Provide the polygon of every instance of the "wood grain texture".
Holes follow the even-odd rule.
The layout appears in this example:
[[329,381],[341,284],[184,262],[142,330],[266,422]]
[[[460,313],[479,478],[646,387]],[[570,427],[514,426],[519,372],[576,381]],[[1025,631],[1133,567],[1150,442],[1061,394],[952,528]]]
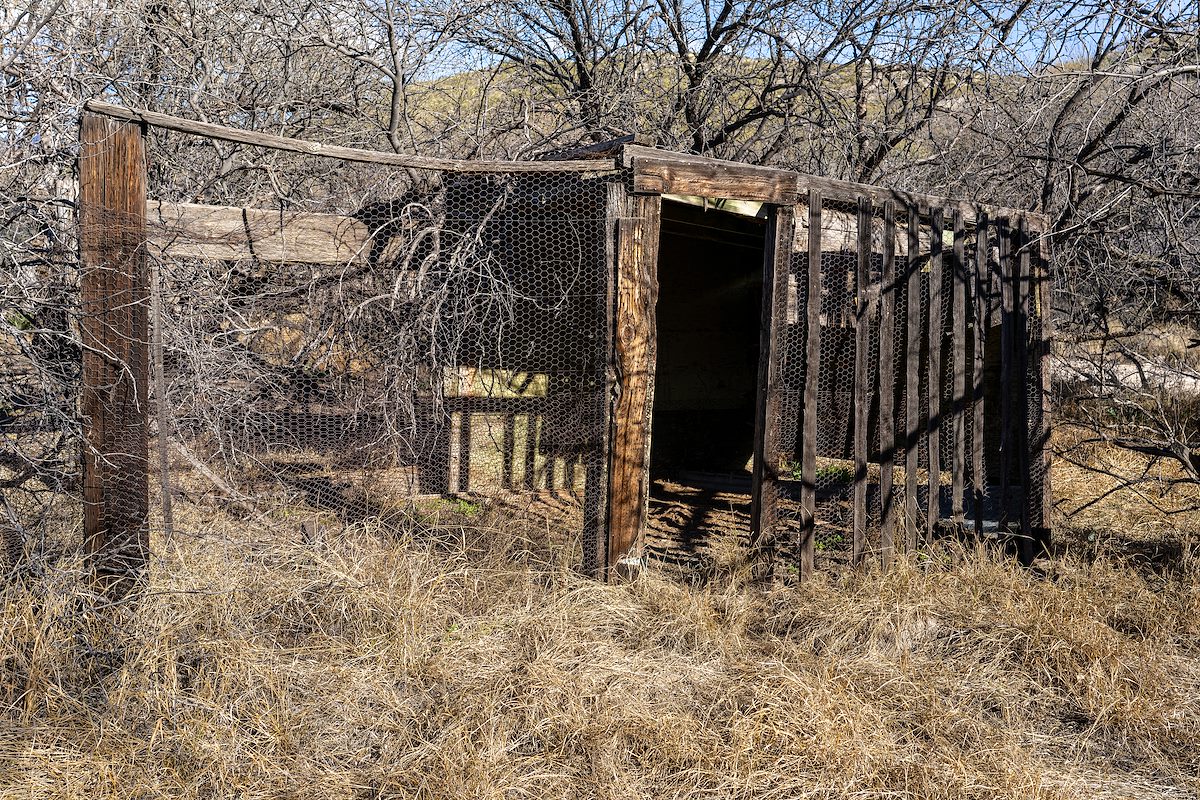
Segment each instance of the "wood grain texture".
[[868,290],[872,249],[872,204],[870,198],[860,198],[858,204],[858,233],[855,281],[855,344],[853,390],[853,453],[854,467],[852,497],[852,563],[861,565],[866,548],[867,502],[867,471],[869,414],[872,401],[872,386],[869,380],[867,367],[870,354],[870,310],[868,306]]
[[821,233],[822,195],[819,190],[809,190],[808,197],[807,293],[805,332],[806,379],[804,388],[801,449],[802,484],[801,489],[801,523],[796,544],[799,574],[802,580],[811,577],[815,563],[816,494],[816,462],[818,419],[818,391],[822,366],[820,356],[821,327],[820,323],[822,274],[821,263],[822,248]]
[[654,195],[634,195],[627,200],[627,217],[620,220],[617,261],[617,288],[615,326],[615,349],[620,388],[614,411],[614,432],[610,474],[608,563],[610,568],[626,557],[639,558],[647,512],[649,481],[650,410],[653,400],[655,361],[655,306],[657,299],[657,259],[661,217],[661,197]]
[[149,201],[146,205],[149,245],[152,252],[166,257],[229,260],[253,259],[265,262],[286,262],[320,264],[343,264],[366,259],[371,249],[371,232],[366,224],[351,217],[336,215],[263,209]]
[[880,472],[881,555],[884,567],[889,567],[894,557],[895,543],[895,494],[893,485],[896,447],[895,409],[895,322],[897,286],[895,264],[895,204],[888,200],[883,207],[883,256],[881,286],[880,332],[879,398]]
[[143,573],[148,553],[148,376],[150,364],[149,291],[145,239],[146,174],[143,137],[138,126],[86,113],[82,119],[80,156],[78,161],[82,313],[80,331],[83,348],[83,381],[81,409],[84,420],[83,492],[85,549],[91,554],[98,580],[108,594],[122,597],[137,585]]
[[624,150],[624,159],[634,172],[633,188],[635,192],[676,194],[760,201],[775,204],[793,204],[797,199],[796,174],[788,171],[674,153],[637,146],[627,146]]

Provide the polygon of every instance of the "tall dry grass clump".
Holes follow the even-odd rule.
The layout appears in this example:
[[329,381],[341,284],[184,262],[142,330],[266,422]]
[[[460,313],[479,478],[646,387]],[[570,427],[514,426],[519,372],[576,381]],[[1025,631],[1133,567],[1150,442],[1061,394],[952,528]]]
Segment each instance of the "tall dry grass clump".
[[604,586],[580,578],[500,518],[394,536],[356,528],[310,544],[235,528],[232,520],[184,507],[184,526],[194,533],[160,545],[148,589],[138,603],[106,608],[90,596],[78,559],[65,557],[0,592],[0,788],[4,797],[233,797],[708,798],[905,797],[922,798],[1193,797],[1200,793],[1200,571],[1193,559],[1171,573],[1140,573],[1106,559],[1059,558],[1032,572],[982,552],[904,563],[893,571],[823,577],[794,588],[748,585],[737,572],[699,588],[652,573],[628,585]]

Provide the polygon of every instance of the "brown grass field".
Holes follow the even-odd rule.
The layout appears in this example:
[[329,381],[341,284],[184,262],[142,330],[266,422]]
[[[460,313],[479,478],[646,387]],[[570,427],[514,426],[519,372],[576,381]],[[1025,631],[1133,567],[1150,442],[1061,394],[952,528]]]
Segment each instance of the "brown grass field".
[[[137,605],[100,606],[91,595],[78,556],[69,551],[0,590],[0,796],[7,798],[983,798],[1200,797],[1200,515],[1188,510],[1197,498],[1143,488],[1116,492],[1079,511],[1116,481],[1062,464],[1056,471],[1060,531],[1055,554],[1027,570],[989,552],[940,547],[887,573],[876,570],[823,575],[798,587],[753,583],[735,560],[702,587],[655,569],[630,584],[604,586],[576,576],[535,525],[490,512],[422,521],[399,538],[359,527],[309,545],[209,503],[180,501],[176,512],[185,535],[158,543],[148,591]],[[1117,469],[1141,470],[1136,458],[1097,451]]]

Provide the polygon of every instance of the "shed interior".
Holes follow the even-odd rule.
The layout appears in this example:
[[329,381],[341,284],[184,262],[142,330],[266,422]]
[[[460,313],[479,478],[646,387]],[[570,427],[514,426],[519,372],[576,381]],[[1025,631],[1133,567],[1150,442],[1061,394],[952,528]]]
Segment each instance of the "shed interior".
[[651,432],[651,479],[685,477],[690,473],[713,473],[749,479],[753,445],[760,336],[765,220],[717,207],[664,198],[658,259],[657,350]]

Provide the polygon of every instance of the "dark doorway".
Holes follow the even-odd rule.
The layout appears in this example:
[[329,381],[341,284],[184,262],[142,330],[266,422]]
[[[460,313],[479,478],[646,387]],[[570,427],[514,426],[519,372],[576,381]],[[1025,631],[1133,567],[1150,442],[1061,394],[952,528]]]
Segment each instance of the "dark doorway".
[[716,208],[664,200],[658,265],[657,352],[652,426],[651,478],[685,479],[693,474],[722,475],[748,483],[753,445],[762,299],[762,273],[765,220]]

